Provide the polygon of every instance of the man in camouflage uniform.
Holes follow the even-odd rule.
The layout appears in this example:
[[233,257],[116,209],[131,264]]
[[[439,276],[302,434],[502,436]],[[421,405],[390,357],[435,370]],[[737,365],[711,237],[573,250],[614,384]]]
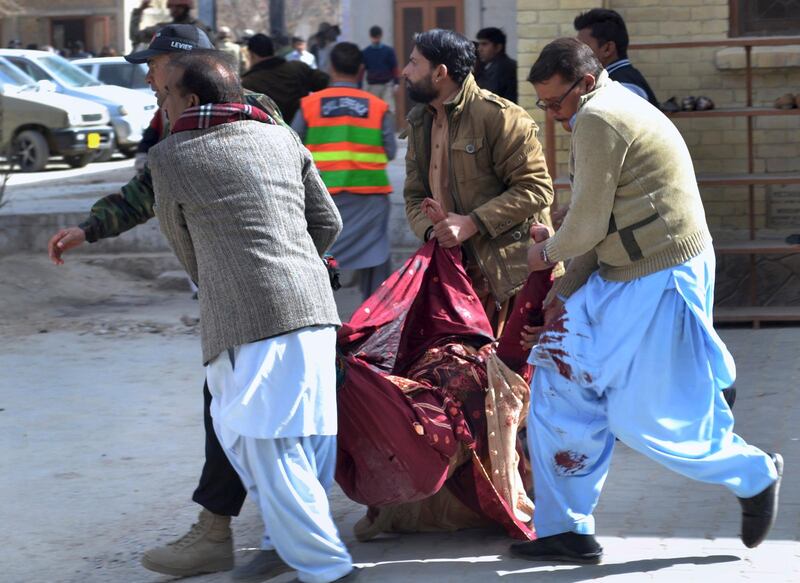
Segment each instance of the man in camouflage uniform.
[[[205,449],[206,457],[199,483],[192,499],[203,507],[199,519],[183,537],[166,545],[149,550],[142,556],[142,564],[150,570],[181,577],[232,569],[234,564],[232,535],[230,527],[231,517],[238,515],[247,493],[225,455],[214,432],[210,413],[211,395],[204,385],[204,416],[206,439]],[[118,192],[104,197],[94,204],[87,219],[79,225],[59,230],[49,241],[48,249],[51,260],[58,265],[63,264],[63,253],[85,243],[116,236],[154,217],[154,192],[150,171],[146,166]],[[169,53],[213,48],[207,36],[195,26],[169,24],[160,29],[147,49],[126,56],[130,62],[148,62],[147,82],[155,92],[159,105],[163,103],[165,78],[169,68]],[[288,569],[273,552],[261,551],[253,562],[234,571],[234,579],[263,574],[268,575]],[[278,108],[269,97],[257,93],[245,92],[246,103],[262,110],[281,124],[285,125]]]
[[214,35],[212,29],[200,20],[191,16],[191,11],[195,6],[194,0],[167,0],[167,7],[173,20],[161,22],[141,30],[141,23],[144,10],[150,7],[152,0],[142,0],[140,6],[132,10],[129,28],[129,37],[135,48],[139,45],[147,45],[157,31],[168,24],[186,24],[195,26],[203,30],[210,39],[214,42]]

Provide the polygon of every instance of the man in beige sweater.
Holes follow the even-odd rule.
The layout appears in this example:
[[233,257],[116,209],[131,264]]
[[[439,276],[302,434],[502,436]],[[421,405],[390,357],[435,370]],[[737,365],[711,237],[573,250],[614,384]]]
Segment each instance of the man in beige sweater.
[[779,454],[768,454],[748,444],[733,432],[734,418],[720,391],[734,383],[734,360],[713,328],[714,254],[688,148],[674,125],[658,109],[610,79],[588,46],[575,39],[562,38],[546,45],[528,76],[538,95],[537,105],[572,133],[569,167],[572,195],[571,208],[558,232],[529,248],[529,268],[540,271],[560,261],[569,261],[566,275],[557,282],[545,303],[548,310],[546,325],[528,361],[537,367],[533,379],[528,433],[536,487],[534,520],[539,540],[512,545],[513,554],[528,559],[599,563],[603,552],[594,537],[593,511],[608,471],[615,437],[668,468],[696,480],[727,486],[739,499],[742,507],[742,541],[750,548],[762,543],[774,521],[783,462]]

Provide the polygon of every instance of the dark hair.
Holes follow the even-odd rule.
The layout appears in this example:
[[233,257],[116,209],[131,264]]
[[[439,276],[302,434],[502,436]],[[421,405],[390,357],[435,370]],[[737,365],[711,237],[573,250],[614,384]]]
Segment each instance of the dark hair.
[[238,65],[229,54],[214,50],[196,50],[189,52],[174,53],[170,61],[171,66],[179,68],[183,71],[178,86],[173,89],[180,91],[182,95],[193,93],[198,96],[200,105],[219,103],[241,103],[243,99],[243,93],[238,73]]
[[559,75],[567,82],[574,82],[586,74],[599,75],[603,68],[589,46],[575,38],[565,37],[554,40],[545,46],[531,69],[527,79],[531,83],[538,83],[549,80],[555,75]]
[[300,43],[304,43],[306,41],[302,38],[296,36],[291,38],[291,43],[292,45]]
[[382,29],[380,26],[374,25],[369,30],[369,36],[372,38],[382,37],[383,33]]
[[461,84],[467,76],[473,69],[476,59],[475,49],[472,41],[460,34],[451,30],[439,29],[433,29],[428,31],[415,35],[414,42],[417,49],[422,55],[435,66],[442,64],[447,67],[448,75],[456,83]]
[[476,38],[480,40],[486,40],[496,45],[503,45],[504,50],[507,40],[506,34],[499,28],[495,27],[488,27],[480,30],[476,33]]
[[272,39],[263,33],[258,33],[249,38],[247,42],[247,47],[250,52],[260,57],[269,57],[274,56],[275,52],[274,44]]
[[354,75],[358,74],[360,66],[363,61],[362,52],[356,44],[349,42],[339,42],[331,49],[330,56],[331,67],[337,72],[347,75]]
[[627,58],[627,50],[629,42],[629,37],[625,23],[621,15],[615,11],[608,9],[596,8],[580,14],[574,20],[574,29],[579,31],[587,28],[591,28],[591,35],[601,46],[610,41],[614,41],[619,58]]

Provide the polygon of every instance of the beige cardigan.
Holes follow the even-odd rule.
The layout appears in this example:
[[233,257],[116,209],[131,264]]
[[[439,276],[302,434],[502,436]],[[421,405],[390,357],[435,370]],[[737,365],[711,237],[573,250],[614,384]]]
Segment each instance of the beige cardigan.
[[648,102],[611,80],[605,71],[599,76],[596,89],[582,97],[573,127],[569,167],[572,190],[570,209],[560,229],[546,244],[546,252],[551,262],[572,259],[564,277],[557,281],[552,293],[568,296],[585,283],[591,273],[599,268],[602,278],[614,281],[627,281],[680,264],[701,253],[711,241],[689,151],[679,132],[670,120]]

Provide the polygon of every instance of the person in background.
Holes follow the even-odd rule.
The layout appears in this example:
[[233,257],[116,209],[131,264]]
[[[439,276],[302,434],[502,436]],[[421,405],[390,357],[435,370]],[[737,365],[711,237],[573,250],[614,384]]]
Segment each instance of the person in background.
[[83,42],[78,40],[73,43],[70,59],[89,58],[93,56],[90,52],[86,51]]
[[246,89],[267,95],[276,102],[286,120],[292,120],[300,106],[300,99],[313,91],[318,91],[328,86],[329,76],[320,70],[315,70],[302,61],[288,61],[284,58],[276,56],[273,42],[270,37],[260,33],[253,36],[248,42],[248,49],[251,65],[248,71],[242,75],[242,84]]
[[156,32],[163,27],[169,24],[186,24],[195,26],[203,31],[213,43],[215,36],[211,28],[200,20],[191,15],[191,11],[195,6],[194,0],[167,0],[167,7],[172,20],[160,22],[155,25],[141,29],[141,23],[144,11],[150,7],[152,0],[142,0],[139,7],[134,8],[131,13],[129,28],[129,37],[135,48],[140,45],[145,45],[149,43]]
[[574,38],[560,38],[545,46],[527,77],[538,96],[537,105],[571,134],[569,170],[573,204],[558,232],[531,246],[527,256],[531,271],[546,270],[558,261],[569,261],[566,274],[555,283],[544,302],[545,322],[528,362],[536,367],[531,383],[531,408],[527,424],[536,495],[535,522],[538,540],[511,545],[512,555],[531,560],[599,563],[604,552],[595,537],[594,511],[609,470],[616,438],[666,468],[694,480],[725,487],[737,497],[741,507],[741,540],[749,549],[763,542],[776,518],[783,461],[779,454],[769,454],[747,443],[734,432],[734,418],[721,392],[735,380],[735,361],[713,326],[715,256],[689,149],[674,124],[655,107],[612,80],[589,46]]
[[657,98],[641,72],[633,66],[627,56],[627,52],[629,41],[626,25],[621,15],[614,10],[597,8],[579,14],[574,20],[574,28],[578,32],[577,38],[589,46],[612,80],[620,82],[624,86],[657,107],[660,107]]
[[302,38],[298,37],[294,37],[291,39],[292,47],[292,51],[287,54],[286,59],[288,61],[301,61],[307,64],[313,69],[317,69],[316,57],[313,54],[306,50],[306,41]]
[[322,22],[318,27],[318,32],[312,37],[310,50],[316,59],[318,68],[325,73],[329,73],[329,52],[341,33],[339,25],[332,25],[326,22]]
[[358,88],[358,79],[363,69],[362,51],[354,43],[342,42],[331,49],[331,86],[301,99],[301,107],[291,124],[311,152],[322,177],[342,217],[344,229],[330,251],[342,269],[359,271],[361,293],[364,299],[370,296],[391,273],[389,231],[388,227],[391,189],[386,168],[388,161],[395,157],[396,145],[394,117],[385,102],[371,94]]
[[233,33],[229,26],[220,26],[217,32],[217,48],[224,53],[228,54],[238,66],[240,74],[246,70],[247,64],[243,54],[242,47],[237,43],[233,41]]
[[476,75],[476,81],[479,87],[490,91],[514,103],[518,102],[517,71],[517,62],[509,57],[506,52],[506,45],[507,37],[501,29],[494,27],[488,27],[477,31],[477,52],[481,65],[480,70]]
[[108,45],[103,46],[99,55],[101,57],[115,57],[119,55],[118,51],[115,47]]
[[362,51],[366,78],[366,90],[377,97],[388,103],[391,111],[395,111],[395,94],[399,85],[400,79],[396,54],[393,48],[382,43],[383,30],[376,25],[371,27],[369,33],[372,43]]

